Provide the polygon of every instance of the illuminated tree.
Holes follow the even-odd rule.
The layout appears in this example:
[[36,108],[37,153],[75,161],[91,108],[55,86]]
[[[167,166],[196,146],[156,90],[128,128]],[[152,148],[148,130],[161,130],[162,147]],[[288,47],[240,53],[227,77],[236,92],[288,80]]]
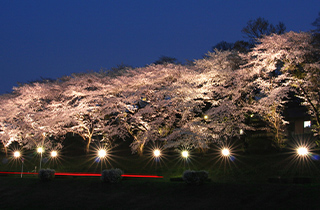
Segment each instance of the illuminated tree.
[[126,106],[126,117],[123,121],[128,131],[135,140],[131,145],[133,151],[137,151],[142,153],[144,145],[150,141],[154,141],[158,140],[163,141],[165,145],[169,147],[171,142],[167,137],[172,134],[174,130],[185,126],[184,123],[193,118],[194,112],[192,112],[196,105],[204,102],[194,100],[197,96],[196,89],[191,89],[192,85],[185,78],[191,78],[195,75],[195,71],[179,65],[168,64],[164,65],[153,65],[143,68],[136,69],[129,74],[118,78],[125,87],[121,93],[120,99]]
[[[11,132],[10,136],[3,136],[3,142],[9,141],[16,141],[28,148],[43,144],[47,147],[53,146],[57,147],[61,147],[61,141],[66,133],[71,132],[79,134],[83,139],[87,141],[87,152],[93,136],[101,136],[103,140],[107,140],[106,135],[111,133],[114,126],[110,125],[110,119],[106,120],[104,118],[107,113],[107,107],[100,102],[109,96],[105,90],[113,90],[113,88],[106,88],[101,86],[110,84],[108,83],[103,83],[93,74],[86,75],[76,75],[72,78],[63,78],[63,81],[59,81],[47,83],[36,83],[28,84],[15,88],[15,94],[3,100],[1,104],[4,115],[1,119],[2,124],[6,123],[2,130],[12,127],[16,130],[10,129],[10,132],[2,131],[3,135],[7,135]],[[57,139],[56,145],[52,145],[54,139]],[[119,131],[119,135],[123,134]],[[10,145],[6,142],[5,145]],[[101,112],[102,107],[104,111]]]
[[[16,141],[20,144],[28,148],[31,148],[38,145],[46,144],[46,147],[52,147],[52,141],[45,141],[47,137],[55,137],[61,130],[55,128],[59,128],[57,120],[58,118],[54,119],[50,114],[48,115],[49,107],[46,106],[46,101],[51,99],[43,97],[48,93],[54,94],[54,84],[35,83],[33,84],[28,84],[15,88],[14,93],[6,97],[2,97],[0,105],[2,112],[1,118],[2,130],[1,140],[6,147],[10,145],[13,141]],[[61,146],[58,142],[56,146],[57,147]]]
[[12,113],[16,113],[17,107],[14,100],[14,96],[15,95],[11,94],[0,95],[0,132],[1,142],[4,147],[6,154],[7,152],[7,146],[9,146],[13,141],[17,141],[20,140],[20,131],[18,127],[16,125],[16,121],[14,118],[14,114]]
[[205,113],[206,119],[202,120],[204,127],[210,132],[214,134],[214,139],[218,142],[224,142],[233,140],[235,138],[239,138],[241,134],[239,130],[247,130],[254,129],[245,124],[246,113],[252,109],[245,96],[246,94],[245,84],[243,84],[243,76],[238,66],[243,62],[237,52],[233,51],[224,51],[222,52],[218,51],[214,53],[208,53],[206,58],[195,61],[196,65],[201,71],[200,77],[203,78],[202,85],[202,89],[206,89],[203,99],[211,104],[206,109]]
[[[248,84],[255,90],[255,94],[258,99],[257,103],[260,107],[260,113],[265,116],[270,125],[272,125],[276,132],[282,130],[282,126],[280,122],[285,123],[281,114],[282,106],[286,101],[288,91],[296,91],[296,95],[304,100],[303,104],[307,106],[312,117],[314,117],[316,124],[314,128],[315,133],[319,135],[319,110],[320,106],[319,93],[320,88],[318,83],[319,75],[319,60],[317,56],[319,55],[319,49],[315,48],[312,43],[312,36],[308,33],[302,33],[289,32],[281,35],[273,34],[269,36],[265,36],[259,40],[260,43],[249,53],[245,56],[248,61],[243,72],[247,75]],[[276,136],[276,142],[281,142],[281,139]],[[273,118],[266,117],[273,112]]]
[[[118,87],[110,84],[111,78],[99,74],[92,73],[88,74],[83,74],[73,75],[73,77],[61,84],[61,89],[64,99],[56,102],[61,104],[61,110],[65,119],[62,128],[65,132],[70,132],[75,133],[82,137],[87,142],[86,151],[88,152],[91,143],[94,137],[97,140],[104,141],[110,144],[112,141],[112,137],[117,136],[123,137],[124,133],[116,125],[121,123],[116,121],[119,119],[113,116],[118,110],[118,101],[114,99],[115,89]],[[53,116],[56,112],[52,112]]]
[[[196,67],[187,67],[173,64],[159,65],[152,65],[144,68],[130,69],[115,77],[109,77],[100,73],[79,74],[63,78],[53,82],[28,84],[15,89],[16,96],[12,96],[16,107],[10,118],[20,132],[15,132],[19,139],[14,139],[26,145],[33,146],[55,137],[61,141],[60,137],[70,132],[76,133],[86,141],[88,150],[91,142],[96,139],[110,141],[116,136],[122,138],[131,135],[134,140],[131,145],[132,151],[142,152],[145,144],[151,141],[162,141],[166,147],[177,147],[182,145],[194,148],[207,148],[213,142],[220,141],[224,135],[232,136],[239,134],[239,129],[242,125],[236,125],[239,121],[243,121],[243,117],[238,121],[231,117],[234,112],[239,117],[240,110],[235,104],[239,89],[233,90],[233,71],[239,64],[239,58],[231,53],[224,52],[217,55],[211,54],[204,60],[196,62]],[[204,114],[209,116],[210,120],[204,121]],[[6,107],[6,101],[3,101],[2,106]],[[215,117],[223,118],[214,121]],[[229,112],[225,115],[221,114]]]
[[[229,140],[240,135],[240,129],[245,128],[244,121],[245,116],[241,114],[244,109],[243,106],[238,106],[242,99],[239,93],[240,89],[231,86],[235,81],[234,70],[239,64],[240,57],[233,52],[224,52],[216,56],[213,53],[203,60],[197,60],[194,68],[186,67],[178,65],[154,65],[134,70],[118,78],[119,83],[123,84],[120,99],[127,106],[126,110],[127,114],[123,121],[126,126],[129,133],[134,137],[134,141],[131,146],[133,151],[137,151],[142,152],[144,145],[151,141],[162,141],[165,147],[177,147],[182,146],[192,148],[199,148],[203,149],[208,148],[210,144],[215,142]],[[204,115],[208,115],[208,119],[204,120]],[[230,58],[229,62],[226,58]]]
[[285,34],[265,36],[259,39],[259,43],[248,54],[240,56],[238,51],[220,51],[210,52],[202,59],[196,60],[193,66],[184,66],[175,64],[155,65],[135,69],[127,68],[121,73],[112,76],[105,72],[95,73],[77,74],[54,81],[35,82],[17,87],[12,94],[0,96],[0,130],[2,144],[7,147],[11,142],[16,141],[28,148],[41,144],[45,144],[52,147],[59,147],[66,133],[76,133],[86,141],[88,150],[92,141],[106,141],[111,144],[115,139],[125,139],[130,135],[133,140],[131,147],[132,151],[142,153],[145,145],[149,142],[156,141],[162,142],[165,147],[185,147],[206,149],[213,143],[223,143],[240,137],[242,131],[255,129],[245,123],[249,113],[255,113],[267,122],[269,130],[274,133],[276,145],[281,148],[284,144],[283,127],[285,123],[282,112],[288,92],[296,90],[296,94],[303,99],[318,124],[314,129],[319,133],[319,101],[318,94],[320,89],[318,84],[319,74],[318,52],[312,45],[310,34],[289,32]]

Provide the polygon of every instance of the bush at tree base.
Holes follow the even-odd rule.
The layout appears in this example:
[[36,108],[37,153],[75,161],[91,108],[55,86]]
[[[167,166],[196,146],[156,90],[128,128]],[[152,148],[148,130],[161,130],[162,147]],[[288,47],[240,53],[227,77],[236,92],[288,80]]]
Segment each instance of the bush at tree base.
[[110,183],[117,183],[121,181],[122,180],[122,176],[123,172],[121,169],[112,169],[108,170],[103,170],[101,174],[101,179],[103,182]]
[[55,175],[55,170],[53,169],[43,169],[39,170],[38,176],[41,181],[49,181],[53,179],[54,179]]
[[188,184],[194,185],[198,185],[204,183],[208,178],[208,172],[206,171],[197,171],[187,170],[183,173],[182,177],[184,181]]

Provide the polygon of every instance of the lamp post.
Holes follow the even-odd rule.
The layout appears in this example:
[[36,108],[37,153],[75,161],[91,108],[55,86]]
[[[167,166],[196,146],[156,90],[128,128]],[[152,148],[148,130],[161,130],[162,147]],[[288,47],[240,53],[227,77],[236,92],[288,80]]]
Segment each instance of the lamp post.
[[40,166],[39,170],[41,170],[41,169],[42,155],[44,151],[45,150],[41,147],[38,147],[37,150],[38,153],[40,153]]
[[155,163],[155,166],[157,169],[158,163],[161,164],[160,162],[162,154],[162,152],[160,148],[154,148],[152,152],[152,157]]
[[53,168],[55,165],[55,158],[57,158],[58,154],[58,152],[54,150],[53,149],[50,153],[50,155],[53,160]]
[[187,150],[182,150],[181,152],[181,156],[184,166],[185,171],[187,168],[188,166],[189,168],[189,151]]
[[[22,154],[18,151],[15,151],[14,153],[14,157],[18,159],[20,159],[21,155]],[[24,158],[21,158],[21,166],[22,164],[21,169],[21,179],[23,175],[23,170]]]

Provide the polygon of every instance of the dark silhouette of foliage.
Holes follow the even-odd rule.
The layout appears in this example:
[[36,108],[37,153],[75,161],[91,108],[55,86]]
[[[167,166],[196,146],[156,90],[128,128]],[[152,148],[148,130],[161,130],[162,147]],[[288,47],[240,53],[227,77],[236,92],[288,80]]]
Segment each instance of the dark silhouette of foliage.
[[222,41],[217,44],[216,45],[212,47],[212,51],[215,52],[218,50],[218,51],[222,51],[233,50],[237,51],[241,53],[247,53],[254,45],[246,41],[240,40],[233,43],[229,43],[225,41]]
[[320,33],[320,13],[319,11],[318,16],[314,22],[311,24],[315,27],[317,28],[314,30],[316,33]]
[[158,64],[162,65],[171,63],[174,64],[178,64],[178,60],[176,58],[167,56],[161,56],[161,57],[153,63],[156,65],[160,65]]
[[241,40],[239,41],[237,41],[234,43],[233,50],[235,50],[241,53],[247,53],[254,45],[248,42]]
[[247,22],[247,26],[244,27],[241,32],[243,33],[245,38],[248,38],[251,42],[255,43],[257,38],[262,38],[263,35],[269,35],[274,33],[277,34],[282,34],[285,32],[286,28],[285,24],[283,22],[279,22],[275,27],[274,25],[269,23],[268,21],[263,18],[260,17],[254,20],[250,20]]
[[225,41],[222,41],[218,43],[212,47],[212,51],[215,51],[216,49],[220,51],[232,50],[234,47],[234,43],[229,43]]

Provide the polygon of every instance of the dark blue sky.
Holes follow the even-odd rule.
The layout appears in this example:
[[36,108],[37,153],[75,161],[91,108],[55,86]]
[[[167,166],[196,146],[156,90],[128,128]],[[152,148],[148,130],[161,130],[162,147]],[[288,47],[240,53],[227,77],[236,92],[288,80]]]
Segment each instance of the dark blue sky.
[[181,61],[199,59],[217,43],[223,40],[230,42],[243,39],[241,30],[246,24],[248,20],[262,17],[275,25],[280,21],[284,22],[287,27],[287,31],[308,31],[313,28],[311,24],[318,16],[320,9],[320,0],[314,0],[188,0],[96,0],[62,0],[1,0],[0,5],[0,94],[10,92],[17,82],[26,82],[42,78],[55,78],[77,72],[85,72],[89,70],[97,71],[101,68],[110,68],[122,63],[136,67],[152,63],[162,55],[174,57]]

